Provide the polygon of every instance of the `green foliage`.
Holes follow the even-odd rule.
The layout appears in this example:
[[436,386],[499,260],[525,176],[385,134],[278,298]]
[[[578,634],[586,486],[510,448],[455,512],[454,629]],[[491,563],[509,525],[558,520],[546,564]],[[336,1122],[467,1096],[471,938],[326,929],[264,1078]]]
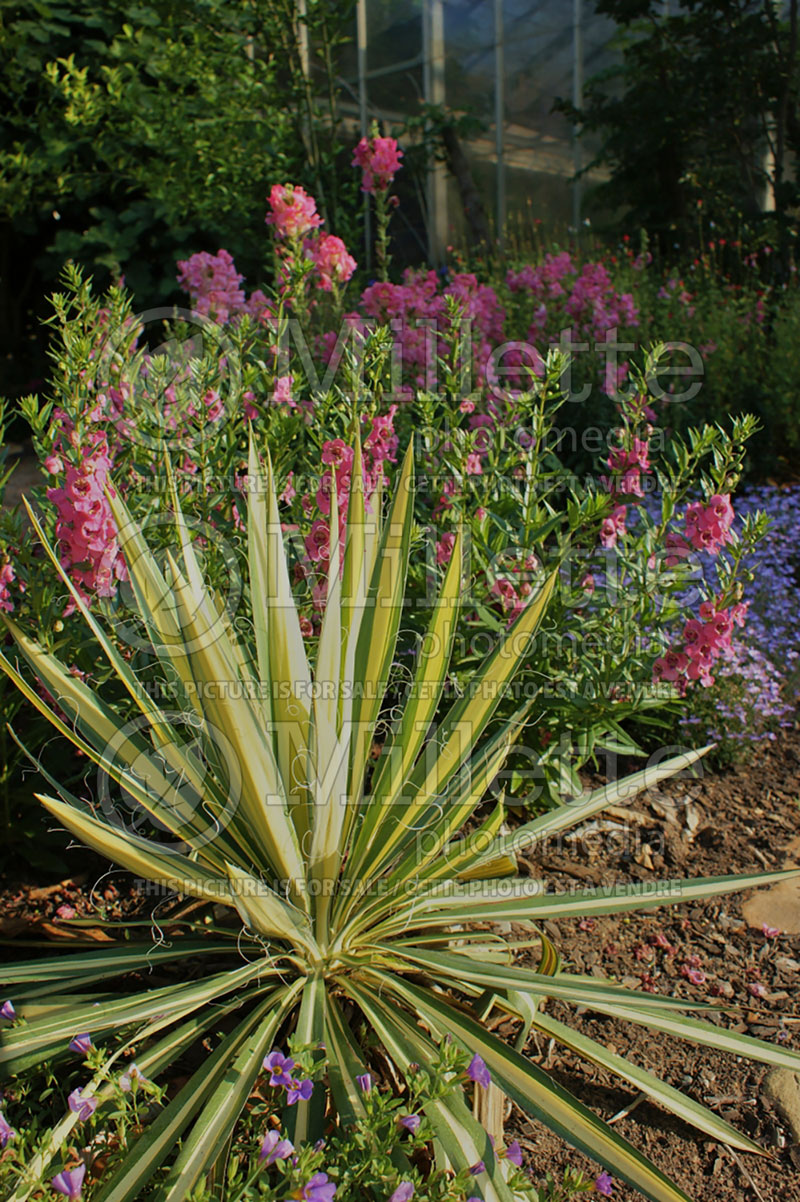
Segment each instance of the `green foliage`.
[[[5,309],[8,345],[18,354],[29,310],[39,311],[43,289],[55,279],[65,259],[70,257],[108,279],[123,274],[142,304],[161,303],[175,293],[175,259],[209,245],[229,247],[252,282],[263,272],[267,258],[263,218],[269,183],[289,178],[313,184],[331,228],[350,232],[346,210],[356,193],[355,179],[340,182],[342,153],[336,105],[319,112],[301,63],[294,6],[283,0],[147,0],[132,7],[117,0],[42,0],[32,6],[1,0],[0,39],[7,103],[0,118],[0,251],[6,256],[0,310]],[[333,69],[331,54],[348,27],[350,7],[322,0],[309,6],[308,24],[315,91],[326,91],[326,72]],[[26,384],[11,377],[12,388]]]
[[[712,220],[728,237],[740,237],[746,227],[758,226],[768,195],[776,204],[779,242],[786,244],[785,214],[798,202],[797,182],[789,151],[797,147],[798,125],[797,31],[781,15],[785,6],[753,0],[679,0],[666,14],[661,0],[597,0],[596,10],[619,23],[622,63],[590,80],[580,114],[562,102],[561,109],[582,122],[586,131],[599,135],[600,146],[593,163],[611,174],[608,181],[597,186],[595,199],[605,212],[620,213],[628,228],[644,228],[657,237],[663,249],[696,244],[699,218]],[[771,164],[765,159],[768,146],[774,152]],[[796,24],[796,0],[789,6]]]

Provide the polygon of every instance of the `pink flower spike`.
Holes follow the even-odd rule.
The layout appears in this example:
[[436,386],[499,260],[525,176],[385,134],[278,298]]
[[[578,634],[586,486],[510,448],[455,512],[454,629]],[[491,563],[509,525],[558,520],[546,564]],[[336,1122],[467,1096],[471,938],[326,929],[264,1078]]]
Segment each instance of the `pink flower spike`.
[[281,185],[275,184],[271,189],[268,200],[271,212],[266,217],[267,224],[273,225],[279,238],[298,239],[322,225],[322,219],[316,212],[316,201],[301,188],[291,184]]
[[334,235],[324,235],[315,246],[313,243],[307,253],[314,263],[320,278],[320,285],[323,291],[332,291],[334,284],[340,285],[349,281],[357,267],[356,261],[348,252],[344,242]]
[[396,140],[390,137],[375,137],[370,140],[362,138],[355,148],[352,165],[362,168],[362,191],[373,194],[387,190],[400,167],[403,153],[398,147]]

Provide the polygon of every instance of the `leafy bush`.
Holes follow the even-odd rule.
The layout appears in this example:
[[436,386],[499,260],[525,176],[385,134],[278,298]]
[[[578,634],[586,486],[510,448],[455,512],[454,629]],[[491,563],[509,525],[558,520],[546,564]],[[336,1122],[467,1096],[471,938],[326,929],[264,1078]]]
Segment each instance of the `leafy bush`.
[[[635,715],[651,716],[691,684],[710,685],[710,665],[730,641],[747,575],[746,558],[765,531],[757,513],[735,527],[729,500],[741,472],[752,419],[735,420],[729,436],[711,426],[668,437],[651,404],[666,350],[658,346],[623,367],[629,388],[603,397],[612,425],[574,426],[575,399],[599,373],[596,358],[579,365],[585,378],[579,390],[573,363],[563,351],[506,346],[508,363],[498,359],[493,343],[504,336],[505,315],[494,290],[462,272],[442,288],[433,274],[374,284],[363,293],[363,314],[343,315],[344,289],[355,265],[341,241],[321,231],[313,200],[301,188],[275,186],[270,201],[276,264],[285,286],[274,302],[259,290],[247,296],[230,256],[197,255],[179,267],[194,310],[136,318],[124,290],[114,289],[100,302],[77,274],[68,275],[68,293],[55,297],[55,370],[50,401],[23,403],[41,461],[53,478],[46,520],[76,583],[108,612],[130,647],[129,610],[119,550],[103,488],[110,469],[133,510],[166,549],[171,536],[158,511],[167,483],[161,455],[170,449],[180,493],[203,540],[211,578],[227,593],[235,576],[247,423],[254,423],[273,447],[297,582],[304,583],[303,632],[312,643],[318,634],[329,558],[327,519],[334,479],[340,513],[347,509],[351,464],[348,432],[357,413],[369,477],[394,479],[397,443],[415,437],[424,474],[414,499],[416,528],[427,554],[414,560],[393,688],[402,693],[402,674],[424,632],[438,570],[449,558],[459,520],[467,528],[469,599],[457,632],[452,678],[457,686],[500,636],[551,563],[559,565],[559,583],[548,623],[527,654],[518,687],[539,706],[535,755],[509,758],[509,791],[521,805],[543,805],[581,792],[578,768],[603,750],[642,754],[624,726]],[[576,270],[567,255],[528,282],[540,309],[540,286],[563,296],[549,321],[576,320],[575,337],[613,329],[614,309],[631,305],[611,289],[601,264],[580,272],[567,292],[565,282]],[[12,603],[48,618],[77,671],[84,671],[80,627],[61,606],[59,588],[12,546],[24,595]],[[692,515],[715,520],[700,498],[721,506],[722,523],[701,571],[695,553],[705,545]],[[693,657],[675,645],[698,622],[723,624]],[[87,489],[102,515],[87,540],[80,517]],[[569,467],[578,437],[597,474],[583,478]],[[247,621],[247,597],[237,593],[228,602]],[[640,503],[655,488],[660,499],[653,508]],[[680,673],[663,657],[682,655]],[[318,375],[318,350],[327,364]]]
[[312,51],[313,95],[301,61],[294,6],[250,0],[154,0],[132,6],[112,0],[90,3],[61,0],[33,6],[2,0],[0,30],[8,102],[0,119],[0,241],[6,265],[0,300],[4,318],[3,349],[10,361],[4,390],[20,394],[43,370],[32,358],[37,332],[35,319],[66,258],[71,258],[107,281],[123,274],[143,305],[175,294],[173,260],[207,244],[230,246],[251,276],[263,269],[256,234],[269,179],[286,174],[309,181],[323,198],[330,226],[349,237],[356,190],[352,180],[340,185],[342,155],[335,102],[321,113],[313,97],[326,94],[334,79],[331,55],[350,26],[351,4],[320,1],[308,7],[306,23]]

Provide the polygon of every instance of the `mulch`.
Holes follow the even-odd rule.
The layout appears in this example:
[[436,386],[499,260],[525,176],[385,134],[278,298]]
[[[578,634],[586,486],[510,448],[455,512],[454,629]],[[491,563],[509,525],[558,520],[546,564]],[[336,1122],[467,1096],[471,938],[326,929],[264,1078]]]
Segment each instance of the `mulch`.
[[[531,1039],[525,1052],[636,1146],[698,1202],[797,1202],[800,1198],[800,1149],[785,1120],[762,1090],[768,1067],[608,1018],[553,1003],[549,1012],[707,1105],[770,1152],[768,1157],[734,1153],[640,1096],[633,1088],[546,1040]],[[761,748],[751,764],[704,775],[702,780],[669,782],[630,803],[634,821],[595,831],[556,852],[545,846],[529,862],[530,872],[561,888],[670,877],[710,876],[782,868],[800,833],[800,733],[796,730]],[[729,1005],[736,1008],[721,1022],[735,1030],[800,1051],[800,936],[783,934],[772,939],[746,925],[741,902],[753,892],[703,904],[686,903],[637,914],[550,923],[547,929],[571,971],[615,979],[634,988]],[[595,1176],[596,1166],[558,1140],[544,1126],[515,1110],[508,1119],[507,1138],[518,1138],[536,1179],[551,1171],[557,1178],[568,1164]],[[613,1197],[619,1202],[640,1202],[640,1193],[615,1180]],[[706,979],[694,985],[685,972],[701,973]]]

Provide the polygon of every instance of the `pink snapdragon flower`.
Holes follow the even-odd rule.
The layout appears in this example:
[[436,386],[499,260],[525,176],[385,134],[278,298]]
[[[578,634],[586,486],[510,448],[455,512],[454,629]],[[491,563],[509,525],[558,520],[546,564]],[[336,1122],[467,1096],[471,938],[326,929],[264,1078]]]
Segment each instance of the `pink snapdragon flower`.
[[729,494],[714,494],[706,505],[700,502],[693,502],[687,506],[685,518],[685,534],[689,543],[699,551],[704,551],[715,556],[728,543],[732,541],[731,529],[734,518],[734,512]]
[[618,537],[626,533],[626,522],[627,506],[618,504],[612,511],[611,515],[602,521],[600,532],[600,541],[602,548],[612,548],[616,545]]
[[436,544],[436,561],[438,566],[444,566],[448,564],[452,556],[455,540],[455,534],[452,532],[445,532],[442,537]]
[[16,578],[15,570],[10,562],[6,562],[0,568],[0,611],[11,613],[14,609],[14,605],[8,587]]
[[349,281],[357,267],[356,260],[348,253],[345,243],[334,235],[323,235],[319,241],[308,246],[307,253],[314,263],[320,279],[320,285],[323,291],[332,291],[334,285],[340,285]]
[[373,195],[377,192],[384,192],[388,189],[401,165],[403,154],[394,138],[377,136],[370,139],[362,138],[355,148],[352,165],[362,168],[362,191]]
[[270,210],[265,219],[267,224],[274,225],[278,238],[294,239],[301,238],[322,225],[322,218],[316,213],[316,201],[300,186],[275,184],[271,189],[268,199]]
[[294,377],[290,374],[276,379],[273,391],[272,401],[276,406],[283,407],[288,410],[296,409],[298,406],[292,395],[292,389],[294,382]]
[[237,271],[232,257],[226,249],[220,249],[216,256],[204,251],[197,253],[185,260],[178,261],[178,283],[190,295],[193,308],[198,312],[224,324],[232,315],[245,309],[247,301],[241,286],[244,277]]
[[47,496],[56,506],[58,513],[56,536],[59,541],[61,562],[84,597],[94,594],[101,597],[114,596],[118,582],[127,579],[127,573],[117,540],[115,522],[105,494],[111,463],[104,438],[95,445],[94,453],[87,454],[79,467],[68,464],[63,485],[47,489]]

